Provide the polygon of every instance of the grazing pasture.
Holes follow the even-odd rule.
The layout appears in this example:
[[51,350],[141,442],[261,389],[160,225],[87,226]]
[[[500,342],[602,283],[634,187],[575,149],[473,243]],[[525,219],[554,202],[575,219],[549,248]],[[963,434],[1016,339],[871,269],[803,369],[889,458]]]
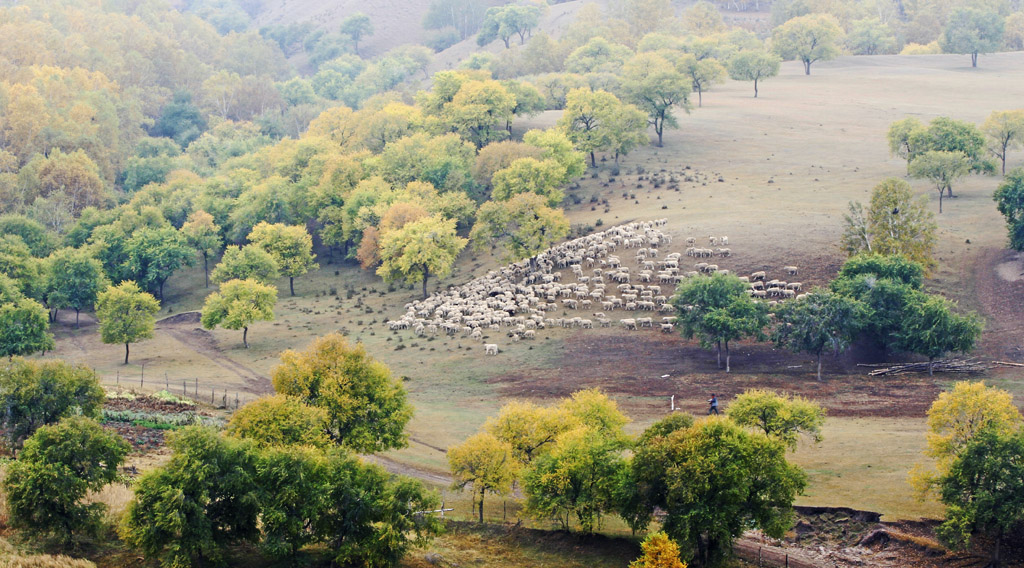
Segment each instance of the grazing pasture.
[[[794,459],[809,470],[812,485],[799,504],[840,505],[883,512],[889,519],[939,514],[938,504],[915,502],[905,476],[924,446],[924,412],[951,376],[868,378],[857,362],[876,361],[879,354],[856,349],[840,360],[827,360],[825,381],[816,383],[810,357],[776,351],[771,345],[743,343],[733,348],[733,373],[717,370],[712,353],[657,329],[546,328],[531,341],[510,342],[505,329],[484,332],[480,341],[459,334],[417,337],[411,330],[390,330],[384,322],[401,317],[419,289],[391,287],[352,264],[331,260],[319,250],[321,270],[295,280],[297,297],[281,297],[274,322],[256,324],[249,330],[250,349],[243,349],[241,332],[201,330],[197,317],[183,312],[200,309],[206,293],[201,269],[182,270],[167,283],[166,299],[154,339],[132,346],[132,364],[120,366],[122,346],[100,344],[94,321],[83,315],[81,330],[75,330],[66,313],[54,328],[58,341],[55,356],[96,367],[108,385],[137,386],[145,364],[146,389],[198,389],[198,398],[238,393],[243,402],[270,390],[269,373],[284,348],[304,348],[315,337],[337,329],[365,343],[369,351],[403,377],[417,411],[410,425],[411,447],[383,456],[391,467],[445,484],[444,449],[465,439],[509,398],[553,399],[588,386],[605,388],[635,421],[630,427],[636,432],[667,413],[671,394],[684,411],[701,412],[710,392],[716,392],[726,408],[731,396],[756,385],[791,391],[819,400],[830,412],[822,445],[799,448]],[[688,236],[707,248],[710,236],[728,236],[729,257],[715,257],[714,263],[741,276],[764,270],[769,279],[800,280],[804,289],[828,283],[844,259],[837,245],[848,201],[867,201],[871,188],[887,177],[905,175],[906,162],[889,156],[885,135],[890,122],[914,115],[924,122],[940,115],[980,123],[993,111],[1016,108],[1024,81],[1024,53],[984,55],[982,67],[973,69],[964,55],[848,57],[816,64],[814,75],[805,76],[799,63],[786,63],[780,76],[761,83],[757,100],[748,83],[728,82],[704,94],[703,107],[681,118],[681,129],[666,132],[664,148],[642,147],[621,160],[617,173],[610,158],[569,189],[565,206],[572,223],[601,229],[634,221],[668,220],[662,230],[673,238],[666,251],[684,252]],[[1005,249],[1005,228],[991,197],[999,178],[972,176],[963,181],[939,218],[938,268],[926,285],[981,313],[988,322],[978,353],[981,358],[1024,362],[1024,282],[1018,258]],[[433,286],[462,284],[500,266],[488,252],[466,251],[452,276]],[[1024,372],[1004,369],[990,372],[985,379],[1024,398]],[[515,125],[517,130],[554,124],[559,114],[550,112]],[[911,181],[916,191],[936,199],[927,182]],[[590,315],[560,306],[553,318]],[[614,322],[637,315],[617,309],[606,313]],[[1010,168],[1024,163],[1024,151],[1009,155]],[[485,356],[483,343],[499,345],[497,356]],[[638,270],[633,254],[624,253],[624,263]],[[786,273],[786,266],[799,267],[796,277]]]

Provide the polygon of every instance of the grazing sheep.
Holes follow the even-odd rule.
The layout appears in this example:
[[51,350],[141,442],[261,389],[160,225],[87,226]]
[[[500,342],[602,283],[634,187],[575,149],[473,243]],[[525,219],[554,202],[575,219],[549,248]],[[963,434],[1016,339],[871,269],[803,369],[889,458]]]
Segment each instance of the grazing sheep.
[[628,318],[630,319],[620,319],[620,323],[625,329],[630,330],[637,330],[637,323],[636,319]]
[[497,344],[484,344],[485,352],[486,355],[497,355],[499,351]]
[[751,273],[750,278],[751,281],[762,281],[762,282],[766,280],[766,272],[762,271]]
[[528,339],[530,340],[535,339],[535,331],[531,329],[530,329],[523,332],[523,339]]
[[722,236],[721,238],[720,236],[720,241],[721,245],[727,245],[729,244],[729,240],[727,236]]
[[674,329],[674,324],[672,323],[661,323],[660,326],[661,332],[666,333],[671,333]]
[[783,269],[788,275],[796,275],[798,272],[798,267],[794,266],[784,266]]

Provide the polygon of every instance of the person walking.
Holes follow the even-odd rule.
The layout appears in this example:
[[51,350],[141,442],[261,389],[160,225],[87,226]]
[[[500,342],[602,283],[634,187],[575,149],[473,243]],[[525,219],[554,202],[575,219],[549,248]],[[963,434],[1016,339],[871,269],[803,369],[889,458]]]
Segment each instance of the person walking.
[[718,401],[716,395],[712,392],[711,397],[708,401],[710,406],[708,411],[708,415],[714,414],[719,416]]

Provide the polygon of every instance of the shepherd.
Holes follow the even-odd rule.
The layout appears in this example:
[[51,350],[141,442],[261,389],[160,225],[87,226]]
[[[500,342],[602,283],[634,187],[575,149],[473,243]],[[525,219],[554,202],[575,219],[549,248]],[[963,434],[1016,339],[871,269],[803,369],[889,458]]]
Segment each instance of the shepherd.
[[714,414],[717,415],[719,414],[717,397],[713,392],[708,402],[710,406],[708,411],[708,415]]

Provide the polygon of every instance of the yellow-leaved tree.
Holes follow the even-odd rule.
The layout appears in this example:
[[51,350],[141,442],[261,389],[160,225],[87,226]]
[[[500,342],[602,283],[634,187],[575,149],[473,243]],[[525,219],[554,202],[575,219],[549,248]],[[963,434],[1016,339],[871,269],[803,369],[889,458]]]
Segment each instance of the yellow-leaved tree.
[[678,545],[663,532],[655,532],[649,534],[641,545],[641,557],[630,563],[629,568],[686,568],[687,564],[680,560],[680,550]]
[[936,461],[936,471],[930,471],[917,464],[910,474],[911,483],[923,499],[933,489],[940,476],[948,472],[951,465],[977,434],[983,431],[989,431],[997,435],[1008,435],[1019,429],[1024,421],[1020,412],[1013,403],[1011,394],[1005,390],[987,386],[981,381],[976,382],[962,381],[956,383],[951,391],[943,392],[933,403],[928,412],[927,455]]
[[480,524],[484,519],[484,497],[487,492],[501,495],[509,493],[518,474],[518,465],[513,457],[511,445],[506,441],[500,440],[488,432],[479,432],[461,444],[448,450],[447,455],[450,469],[454,477],[453,488],[461,490],[472,483],[474,494],[474,505],[478,506]]
[[377,273],[387,282],[401,279],[410,282],[422,282],[423,298],[427,297],[427,282],[430,275],[444,277],[451,273],[456,258],[469,241],[458,236],[455,227],[456,221],[435,215],[411,222],[396,230],[383,234],[380,239],[380,256],[382,263]]

